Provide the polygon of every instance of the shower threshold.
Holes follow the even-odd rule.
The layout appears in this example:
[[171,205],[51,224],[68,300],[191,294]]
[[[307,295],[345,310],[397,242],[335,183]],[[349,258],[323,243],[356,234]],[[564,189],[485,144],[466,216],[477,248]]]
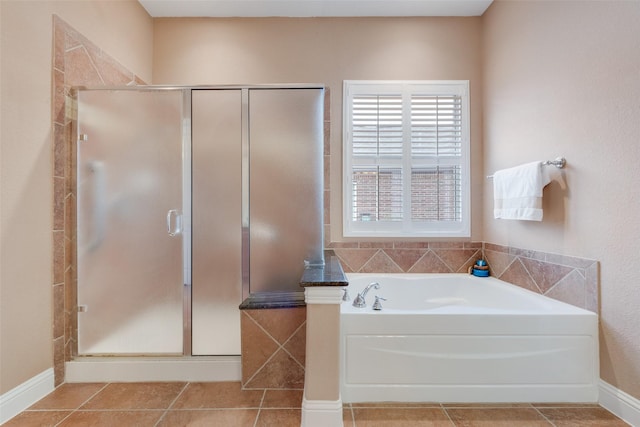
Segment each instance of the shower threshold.
[[159,381],[216,382],[241,380],[241,356],[195,356],[173,357],[122,357],[118,356],[108,357],[77,357],[73,360],[65,363],[65,382],[70,383],[99,382],[136,382]]

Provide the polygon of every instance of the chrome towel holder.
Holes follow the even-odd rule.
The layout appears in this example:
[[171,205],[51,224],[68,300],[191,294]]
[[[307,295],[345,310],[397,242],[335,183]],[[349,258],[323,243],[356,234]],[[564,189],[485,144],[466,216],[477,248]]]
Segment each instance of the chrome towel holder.
[[[552,160],[547,160],[541,163],[544,165],[552,165],[560,169],[564,168],[566,165],[566,159],[563,157],[557,157],[556,159]],[[485,178],[489,179],[493,179],[493,175],[489,175]]]

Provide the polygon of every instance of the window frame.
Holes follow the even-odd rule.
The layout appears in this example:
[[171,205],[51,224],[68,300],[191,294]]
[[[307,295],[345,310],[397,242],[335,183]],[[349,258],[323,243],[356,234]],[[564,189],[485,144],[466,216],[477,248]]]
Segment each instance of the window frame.
[[[393,237],[397,238],[426,237],[467,238],[471,236],[470,185],[470,101],[468,80],[419,80],[405,81],[383,80],[344,80],[343,86],[343,237]],[[409,211],[402,221],[353,221],[353,214],[352,176],[354,168],[358,166],[358,162],[353,160],[352,117],[352,101],[354,95],[362,95],[381,96],[402,94],[403,103],[409,102],[409,107],[403,106],[403,154],[400,163],[403,174],[409,173],[409,177],[404,179],[403,189],[404,211]],[[411,157],[411,110],[410,103],[412,95],[443,96],[461,96],[461,139],[460,156],[454,159],[442,157]],[[413,221],[410,217],[410,197],[407,205],[406,196],[411,194],[410,184],[412,167],[416,165],[443,166],[460,165],[461,200],[461,221]],[[380,161],[378,156],[377,166],[388,167],[390,163]]]

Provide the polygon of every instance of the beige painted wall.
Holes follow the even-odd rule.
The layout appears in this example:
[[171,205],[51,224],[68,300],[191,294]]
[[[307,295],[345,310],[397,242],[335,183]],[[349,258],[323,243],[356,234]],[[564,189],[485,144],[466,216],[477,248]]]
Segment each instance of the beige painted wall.
[[[480,18],[391,18],[225,19],[155,19],[154,60],[154,84],[306,83],[324,83],[331,90],[331,241],[342,241],[341,204],[342,146],[342,82],[346,79],[449,79],[470,80],[472,160],[473,177],[472,204],[480,207],[482,155],[481,126],[481,36]],[[480,240],[482,209],[477,209],[472,219],[473,240]]]
[[0,395],[52,366],[52,164],[51,141],[52,14],[57,14],[138,75],[150,82],[152,78],[152,20],[135,0],[101,1],[21,1],[1,0],[0,5],[1,57],[0,76],[0,239]]
[[544,191],[544,222],[538,223],[493,219],[490,182],[485,183],[484,241],[494,243],[599,260],[601,265],[601,377],[607,382],[640,399],[640,291],[638,275],[640,238],[640,1],[547,2],[531,1],[495,1],[483,17],[484,53],[484,123],[485,165],[487,173],[529,161],[551,159],[561,155],[566,157],[569,166]]

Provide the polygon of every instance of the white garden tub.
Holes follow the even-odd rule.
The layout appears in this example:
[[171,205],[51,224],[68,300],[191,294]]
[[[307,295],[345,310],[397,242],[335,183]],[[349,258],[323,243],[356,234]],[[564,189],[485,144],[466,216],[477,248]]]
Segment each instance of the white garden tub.
[[[341,392],[343,402],[403,401],[408,402],[597,402],[597,383],[599,376],[598,345],[598,319],[596,314],[546,297],[493,278],[480,278],[464,274],[347,274],[352,299],[371,282],[378,282],[381,289],[371,289],[366,298],[367,308],[354,308],[351,301],[341,304]],[[386,298],[381,311],[371,310],[376,295]]]

